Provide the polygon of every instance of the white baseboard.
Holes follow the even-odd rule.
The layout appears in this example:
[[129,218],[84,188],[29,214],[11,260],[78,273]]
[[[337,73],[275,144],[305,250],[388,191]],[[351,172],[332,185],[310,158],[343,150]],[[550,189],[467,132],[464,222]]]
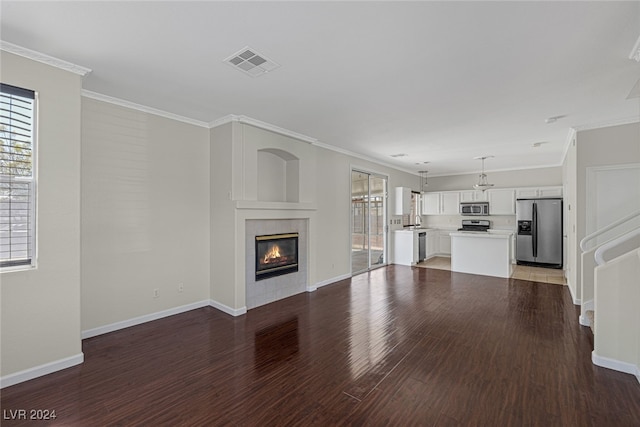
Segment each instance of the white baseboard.
[[246,306],[236,309],[230,307],[215,300],[211,299],[208,305],[221,311],[232,316],[236,317],[241,315],[246,314],[247,310]]
[[569,283],[567,283],[567,286],[569,290],[572,300],[574,305],[581,305],[581,300],[576,298],[574,294],[572,286],[569,285]]
[[635,376],[640,384],[640,367],[631,363],[625,362],[620,361],[606,357],[600,356],[593,351],[592,354],[592,361],[595,365],[625,373],[631,374]]
[[111,332],[159,319],[173,315],[178,314],[200,308],[210,305],[208,300],[204,300],[193,303],[172,308],[158,312],[149,314],[126,320],[82,331],[81,338],[85,339]]
[[348,274],[345,274],[328,279],[321,281],[316,283],[315,286],[316,289],[336,282],[347,279],[353,276],[350,275],[352,274],[346,273]]
[[5,376],[0,378],[0,389],[33,379],[52,373],[81,364],[84,360],[83,352],[79,354],[55,361],[51,362],[31,368],[11,374]]

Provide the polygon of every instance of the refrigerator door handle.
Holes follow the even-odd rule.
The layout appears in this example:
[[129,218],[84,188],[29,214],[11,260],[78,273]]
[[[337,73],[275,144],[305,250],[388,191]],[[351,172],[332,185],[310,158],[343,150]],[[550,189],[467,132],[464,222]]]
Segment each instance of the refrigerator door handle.
[[537,246],[538,248],[537,233],[538,229],[537,224],[537,205],[534,201],[532,208],[532,241],[533,257],[537,259]]

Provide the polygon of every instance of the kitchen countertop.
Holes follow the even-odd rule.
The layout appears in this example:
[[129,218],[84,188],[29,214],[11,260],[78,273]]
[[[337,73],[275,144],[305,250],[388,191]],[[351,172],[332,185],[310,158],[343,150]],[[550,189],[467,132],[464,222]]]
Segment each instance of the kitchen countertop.
[[499,232],[495,232],[489,231],[490,232],[476,231],[459,231],[451,232],[449,236],[456,237],[474,237],[496,239],[504,239],[509,238],[515,233],[508,231],[504,230]]
[[402,229],[394,230],[394,232],[411,233],[418,232],[437,231],[437,229],[431,228],[418,228],[412,229],[414,228],[408,229],[410,228],[404,228],[406,229]]

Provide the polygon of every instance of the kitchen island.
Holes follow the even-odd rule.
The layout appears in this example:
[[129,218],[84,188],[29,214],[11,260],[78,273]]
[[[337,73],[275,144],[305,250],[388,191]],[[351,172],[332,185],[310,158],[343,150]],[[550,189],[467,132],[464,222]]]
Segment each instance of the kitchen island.
[[509,278],[513,272],[511,260],[512,246],[512,232],[502,232],[498,233],[459,231],[451,233],[451,271],[498,277]]

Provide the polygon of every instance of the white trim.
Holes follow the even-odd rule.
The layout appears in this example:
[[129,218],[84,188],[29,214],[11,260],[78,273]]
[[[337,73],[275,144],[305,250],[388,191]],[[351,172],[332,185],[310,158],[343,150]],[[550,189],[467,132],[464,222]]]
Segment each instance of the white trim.
[[345,274],[328,279],[318,282],[314,285],[315,289],[328,285],[347,279],[351,278],[353,276],[352,275],[348,273],[346,274]]
[[81,93],[84,97],[116,105],[159,116],[178,121],[202,127],[208,128],[208,123],[161,110],[117,98],[83,89]]
[[570,128],[570,129],[565,142],[565,147],[563,151],[562,161],[562,165],[564,165],[564,163],[568,154],[569,150],[576,138],[577,133],[575,128]]
[[232,316],[236,317],[241,315],[246,314],[247,310],[246,306],[236,309],[230,307],[212,299],[208,301],[210,306]]
[[33,379],[68,368],[84,363],[84,355],[81,351],[81,353],[31,368],[11,374],[5,376],[0,379],[0,388],[4,388]]
[[[528,167],[513,168],[495,169],[485,169],[485,173],[505,172],[533,170],[538,169],[549,168],[562,167],[564,162],[542,165]],[[470,175],[477,177],[479,175],[475,172],[454,172],[456,173],[436,174],[429,174],[429,178]],[[494,189],[501,188],[512,188],[510,187],[493,187]],[[434,192],[443,191],[449,191],[447,190],[433,190]],[[417,172],[409,172],[418,176]],[[561,184],[556,185],[551,186],[561,186]],[[457,191],[456,189],[451,191]]]
[[[359,159],[390,168],[394,170],[400,171],[414,175],[419,176],[418,172],[414,170],[406,169],[394,164],[388,163],[376,158],[370,157],[366,155],[358,153],[318,141],[312,145],[314,145],[332,151],[336,152]],[[437,176],[435,175],[429,175],[432,176]]]
[[85,339],[134,326],[166,317],[204,307],[209,305],[207,300],[197,302],[161,311],[110,324],[82,331],[81,338]]
[[317,139],[312,137],[285,129],[247,116],[231,114],[207,123],[209,128],[213,128],[232,122],[237,122],[249,125],[276,133],[286,136],[308,143],[313,144],[317,143]]
[[74,64],[48,55],[22,47],[5,41],[0,40],[0,49],[7,52],[49,65],[84,77],[93,70]]
[[629,55],[629,59],[634,60],[638,62],[640,62],[640,36],[639,36],[636,42]]
[[314,202],[269,202],[245,200],[235,200],[235,209],[258,210],[285,210],[308,211],[317,211],[317,204]]
[[640,123],[640,118],[637,116],[632,116],[630,117],[616,119],[595,123],[576,126],[573,128],[578,132],[585,131],[622,125]]
[[592,353],[592,361],[595,365],[625,373],[631,374],[635,376],[639,383],[640,381],[640,367],[631,363],[619,361],[619,360],[597,355],[594,350]]
[[572,286],[569,286],[569,284],[568,284],[568,288],[574,305],[581,305],[581,300],[576,298],[572,289]]

